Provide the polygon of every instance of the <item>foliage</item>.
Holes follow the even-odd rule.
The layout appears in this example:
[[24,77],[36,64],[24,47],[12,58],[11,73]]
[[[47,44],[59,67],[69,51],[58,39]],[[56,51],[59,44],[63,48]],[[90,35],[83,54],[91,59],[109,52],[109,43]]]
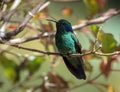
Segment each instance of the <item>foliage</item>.
[[[54,0],[50,1],[40,0],[2,0],[0,3],[0,74],[1,72],[0,81],[0,92],[70,92],[80,92],[80,90],[84,92],[88,91],[91,92],[120,92],[120,88],[118,88],[119,82],[120,71],[119,64],[120,66],[119,57],[120,52],[119,31],[119,25],[118,28],[114,27],[120,19],[120,10],[116,10],[110,7],[105,6],[113,5],[115,1],[106,2],[107,0],[67,0]],[[63,18],[69,20],[73,26],[74,31],[76,34],[79,40],[82,45],[83,54],[82,54],[85,61],[84,63],[87,76],[87,80],[79,80],[72,76],[63,63],[61,58],[61,54],[57,52],[54,39],[55,33],[54,29],[56,31],[55,25],[50,22],[46,21],[46,18],[51,18],[53,17],[58,20]],[[80,56],[80,54],[76,52],[76,56]],[[109,29],[111,25],[113,29]],[[106,27],[107,23],[110,26]],[[71,56],[74,56],[74,54],[70,54]],[[89,83],[91,85],[85,85]],[[119,6],[113,8],[118,8]],[[109,19],[109,21],[105,21]],[[94,88],[90,87],[93,86]],[[112,23],[112,25],[109,24]]]

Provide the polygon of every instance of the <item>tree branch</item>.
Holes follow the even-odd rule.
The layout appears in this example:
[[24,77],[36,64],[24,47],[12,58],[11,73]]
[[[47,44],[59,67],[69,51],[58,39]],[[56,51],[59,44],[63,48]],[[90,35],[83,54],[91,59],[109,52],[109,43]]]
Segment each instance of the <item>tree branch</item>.
[[6,42],[6,45],[8,45],[21,49],[30,51],[39,53],[49,55],[53,55],[64,56],[68,56],[69,57],[70,56],[75,57],[84,56],[92,54],[102,56],[107,56],[120,55],[120,51],[116,51],[112,53],[107,53],[97,52],[98,49],[87,52],[80,54],[81,53],[71,54],[65,54],[54,52],[49,52],[35,49],[24,47],[19,45],[13,44],[7,44]]
[[[0,29],[0,37],[4,37],[6,35],[4,33],[6,29],[6,27],[10,19],[14,13],[19,4],[20,4],[21,0],[14,0],[14,1],[9,11],[4,17],[3,16],[4,14],[0,17],[3,17],[3,19],[4,19],[2,25]],[[5,10],[4,9],[4,11],[5,11]]]
[[[6,43],[11,44],[18,44],[27,42],[35,40],[42,38],[49,37],[50,36],[54,36],[55,34],[55,32],[46,32],[42,33],[35,35],[29,37],[21,38],[12,39],[6,42]],[[1,40],[0,42],[2,42]]]
[[[73,30],[76,30],[84,27],[89,25],[102,23],[106,21],[112,17],[117,15],[120,14],[120,10],[116,11],[117,10],[113,10],[111,11],[110,9],[109,11],[105,13],[100,17],[93,19],[90,20],[80,24],[76,25],[74,25],[72,26]],[[30,41],[45,37],[52,36],[56,35],[55,34],[55,31],[51,31],[53,32],[46,32],[35,35],[30,37],[24,38],[22,38],[12,39],[7,42],[10,44],[18,44]],[[15,32],[11,32],[9,33],[13,33]],[[19,28],[18,29],[19,31]]]
[[64,89],[62,90],[70,90],[70,91],[83,86],[87,84],[90,84],[101,76],[103,73],[102,72],[100,73],[96,76],[93,78],[89,80],[88,80],[85,82],[81,84],[79,84],[70,88]]
[[[23,30],[26,25],[30,19],[33,17],[33,16],[36,12],[39,11],[40,8],[43,7],[42,5],[45,5],[43,4],[45,2],[45,0],[41,0],[40,3],[30,11],[28,12],[28,14],[25,16],[25,18],[21,21],[21,23],[18,25],[18,27],[13,31],[5,33],[5,37],[2,38],[10,39],[13,36],[17,35],[19,33],[24,30]],[[41,10],[43,9],[43,8]],[[45,8],[45,7],[44,7]]]
[[[86,52],[82,54],[76,53],[78,54],[72,54],[68,55],[64,54],[51,52],[47,52],[39,50],[28,48],[21,46],[15,44],[17,44],[33,40],[38,39],[43,37],[47,37],[53,35],[55,35],[55,32],[47,32],[43,33],[29,37],[25,38],[21,38],[13,39],[9,41],[6,41],[8,42],[1,40],[3,41],[0,41],[2,44],[6,44],[12,46],[22,49],[36,52],[49,55],[58,55],[62,56],[63,55],[67,56],[71,56],[75,57],[89,55],[89,54],[93,54],[102,56],[106,56],[119,55],[120,53],[120,51],[116,51],[112,53],[106,53],[98,52],[95,50],[91,50],[93,51]],[[88,21],[84,23],[78,25],[74,25],[73,28],[74,30],[80,28],[81,28],[88,25],[93,24],[100,23],[104,22],[113,16],[114,16],[120,13],[120,10],[116,11],[114,10],[113,12],[113,9],[111,13],[111,10],[109,13],[109,11],[102,16]],[[6,37],[8,37],[7,35],[11,36],[10,37],[17,34],[23,30],[20,28],[24,28],[24,27],[32,16],[28,14],[27,15],[20,25],[19,25],[17,29],[13,31],[7,33]],[[32,14],[34,14],[40,9],[41,5],[41,3],[45,2],[43,0],[42,2],[38,4],[35,8],[31,10]]]
[[73,30],[76,30],[84,27],[90,25],[94,24],[98,24],[103,23],[112,17],[117,15],[120,14],[120,10],[117,10],[117,11],[113,9],[111,9],[109,10],[101,16],[97,18],[93,19],[92,19],[81,24],[76,25],[72,26]]

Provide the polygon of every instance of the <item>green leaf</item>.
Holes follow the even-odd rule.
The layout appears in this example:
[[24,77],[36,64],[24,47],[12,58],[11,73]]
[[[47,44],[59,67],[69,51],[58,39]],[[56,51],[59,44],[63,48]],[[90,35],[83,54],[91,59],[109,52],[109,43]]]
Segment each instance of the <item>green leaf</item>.
[[96,0],[83,0],[85,5],[86,5],[87,8],[90,15],[93,15],[98,12],[99,7],[98,6]]
[[32,74],[39,69],[40,66],[44,60],[44,58],[39,56],[29,56],[28,60],[29,60],[28,64],[27,65],[28,71],[29,69],[30,74]]
[[7,58],[4,54],[0,54],[0,63],[3,68],[4,68],[4,72],[7,78],[8,78],[13,81],[17,81],[15,80],[18,79],[19,75],[18,76],[17,65],[13,60]]
[[115,46],[116,48],[117,43],[112,34],[108,33],[104,33],[103,31],[99,31],[98,35],[97,36],[98,40],[102,45],[102,52],[107,53],[111,53],[115,51]]
[[10,67],[6,67],[5,70],[5,75],[10,79],[14,81],[16,80],[17,76],[16,70],[14,68]]
[[85,5],[86,5],[88,12],[90,16],[89,15],[90,18],[94,16],[96,14],[101,10],[104,9],[106,2],[106,0],[83,0]]
[[90,27],[92,31],[95,36],[96,37],[99,31],[99,27],[95,25],[91,25]]

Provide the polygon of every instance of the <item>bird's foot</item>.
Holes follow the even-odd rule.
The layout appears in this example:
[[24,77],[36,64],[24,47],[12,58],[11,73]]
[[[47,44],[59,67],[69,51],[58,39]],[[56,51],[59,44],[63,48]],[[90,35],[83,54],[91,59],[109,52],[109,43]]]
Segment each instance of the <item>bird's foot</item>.
[[68,56],[66,57],[71,57],[71,54],[73,54],[70,50],[66,55]]

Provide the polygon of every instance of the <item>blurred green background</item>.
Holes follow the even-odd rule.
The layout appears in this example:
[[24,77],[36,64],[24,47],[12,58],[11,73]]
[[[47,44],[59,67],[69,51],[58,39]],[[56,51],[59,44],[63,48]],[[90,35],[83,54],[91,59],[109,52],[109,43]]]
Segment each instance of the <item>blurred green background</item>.
[[[87,64],[86,63],[87,69],[86,67],[87,80],[79,80],[74,77],[68,70],[60,56],[46,55],[17,48],[8,45],[0,44],[0,92],[65,92],[61,89],[72,88],[68,91],[64,91],[67,92],[120,92],[120,60],[119,56],[112,56],[108,57],[104,56],[89,55],[84,57]],[[51,16],[58,20],[61,19],[65,19],[69,21],[73,25],[79,24],[87,20],[98,17],[110,9],[120,9],[120,0],[100,0],[86,0],[55,0],[51,0],[49,6],[42,11],[37,13],[30,21],[23,31],[18,35],[13,38],[22,38],[35,35],[43,32],[53,32],[54,29],[56,31],[55,24],[48,23],[45,18]],[[40,2],[40,0],[23,0],[17,8],[14,14],[11,18],[6,28],[7,31],[11,31],[15,29],[20,21],[21,21],[30,10]],[[120,14],[111,18],[107,21],[105,23],[93,25],[91,25],[97,27],[102,25],[102,30],[106,33],[112,34],[116,42],[115,50],[113,52],[119,50],[120,40]],[[54,35],[49,37],[41,38],[39,39],[20,44],[22,46],[26,47],[40,50],[44,51],[55,52],[56,50],[54,39]],[[91,50],[93,48],[93,44],[95,40],[93,29],[89,26],[76,31],[75,31],[78,38],[81,44],[83,52]],[[86,83],[86,85],[80,86],[73,88],[77,85],[84,83],[88,80],[94,79],[103,69],[106,69],[106,73],[104,73],[99,77],[91,83]],[[7,5],[6,13],[12,5],[15,0],[6,0],[5,5]],[[91,6],[89,1],[93,1],[94,2],[99,1],[99,3],[92,4]],[[107,64],[111,61],[110,66]],[[3,21],[1,19],[1,27]],[[114,69],[113,71],[109,69],[110,68]],[[109,68],[104,68],[108,66]]]

